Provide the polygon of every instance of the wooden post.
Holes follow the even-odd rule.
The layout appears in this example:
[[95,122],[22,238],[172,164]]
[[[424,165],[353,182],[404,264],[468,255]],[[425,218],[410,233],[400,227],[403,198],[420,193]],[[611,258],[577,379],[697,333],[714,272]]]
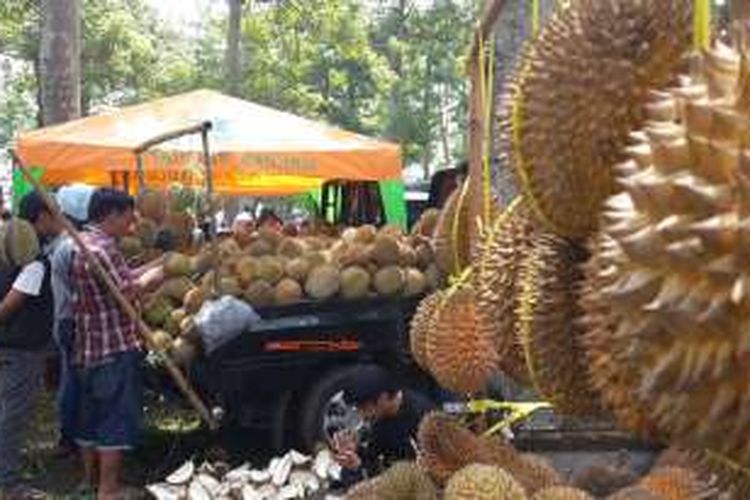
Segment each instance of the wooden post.
[[208,121],[205,127],[201,131],[204,164],[205,170],[206,194],[210,217],[209,226],[211,258],[214,266],[213,270],[212,291],[213,295],[218,295],[219,289],[219,275],[218,271],[219,253],[217,238],[216,215],[213,209],[212,197],[213,193],[213,168],[209,145],[208,134],[212,124]]
[[[137,326],[137,330],[148,346],[155,350],[159,351],[149,327],[142,319],[132,304],[125,298],[112,278],[99,261],[89,250],[83,242],[78,232],[73,225],[60,211],[57,205],[37,180],[33,177],[14,152],[10,152],[16,165],[34,188],[41,196],[46,206],[70,236],[86,260],[122,310]],[[182,393],[211,429],[215,429],[218,425],[211,413],[194,390],[179,368],[175,364],[171,358],[164,356],[165,367]]]

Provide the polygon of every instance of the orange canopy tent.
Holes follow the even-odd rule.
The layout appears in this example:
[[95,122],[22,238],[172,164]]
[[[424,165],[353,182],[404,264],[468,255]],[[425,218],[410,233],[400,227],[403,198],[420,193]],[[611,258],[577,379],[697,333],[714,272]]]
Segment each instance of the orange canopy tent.
[[[290,114],[208,90],[200,90],[120,109],[110,114],[89,117],[21,134],[15,143],[15,151],[24,164],[44,168],[42,181],[49,185],[81,182],[96,185],[112,184],[112,173],[130,172],[136,174],[136,149],[154,138],[206,122],[211,124],[209,135],[213,172],[213,191],[228,194],[278,195],[308,191],[317,187],[326,179],[369,180],[400,179],[402,167],[399,146],[338,129]],[[142,158],[146,185],[159,187],[177,182],[186,185],[204,185],[203,152],[200,134],[192,134],[168,141],[144,152]]]

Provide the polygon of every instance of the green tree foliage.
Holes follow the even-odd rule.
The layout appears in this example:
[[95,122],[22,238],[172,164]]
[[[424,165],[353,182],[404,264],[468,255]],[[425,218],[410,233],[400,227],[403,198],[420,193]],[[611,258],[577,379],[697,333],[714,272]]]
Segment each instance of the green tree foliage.
[[[464,128],[467,105],[464,59],[475,17],[477,0],[245,0],[242,20],[241,79],[237,94],[246,99],[364,133],[386,137],[403,145],[407,162],[419,162],[426,166],[452,162],[465,153]],[[120,105],[204,87],[225,90],[225,53],[227,38],[227,13],[206,17],[198,30],[180,30],[160,19],[147,0],[83,0],[82,109],[87,114],[101,105]],[[33,122],[37,88],[33,69],[38,53],[39,0],[5,0],[0,3],[0,53],[27,64],[12,77],[4,79],[0,103],[4,131],[0,143],[17,127],[27,127]],[[226,0],[213,0],[224,5]]]

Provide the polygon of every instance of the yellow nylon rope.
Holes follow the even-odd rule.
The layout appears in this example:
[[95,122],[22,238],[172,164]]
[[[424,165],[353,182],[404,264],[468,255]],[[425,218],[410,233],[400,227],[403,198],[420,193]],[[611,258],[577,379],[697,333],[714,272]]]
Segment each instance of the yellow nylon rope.
[[711,31],[711,0],[694,0],[694,48],[699,51],[710,49]]
[[538,34],[540,21],[540,11],[539,0],[532,0],[532,33],[535,37]]

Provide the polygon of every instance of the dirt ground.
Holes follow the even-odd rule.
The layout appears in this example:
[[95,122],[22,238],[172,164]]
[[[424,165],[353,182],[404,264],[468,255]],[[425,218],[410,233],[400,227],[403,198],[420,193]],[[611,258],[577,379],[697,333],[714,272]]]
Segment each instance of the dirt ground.
[[[144,485],[161,480],[186,460],[192,458],[199,460],[206,458],[216,458],[220,455],[217,439],[200,428],[199,423],[191,413],[151,401],[146,409],[146,427],[141,446],[128,457],[126,462],[125,481],[129,486],[129,499],[150,498],[142,489]],[[48,493],[50,499],[74,499],[83,497],[74,493],[82,478],[80,462],[74,457],[61,457],[55,454],[58,436],[53,393],[45,392],[40,398],[24,452],[24,469],[25,479],[34,486]]]

